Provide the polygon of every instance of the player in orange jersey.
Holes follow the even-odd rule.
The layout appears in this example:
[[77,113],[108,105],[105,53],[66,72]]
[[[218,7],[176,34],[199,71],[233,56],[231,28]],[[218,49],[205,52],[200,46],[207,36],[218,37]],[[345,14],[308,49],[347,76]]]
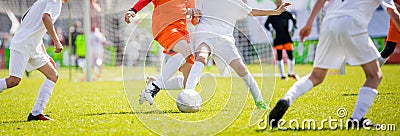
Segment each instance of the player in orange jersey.
[[[387,60],[388,60],[389,56],[393,53],[395,49],[397,44],[400,43],[400,33],[399,29],[395,25],[391,18],[390,23],[390,25],[387,37],[387,40],[385,48],[380,52],[381,56],[378,60],[381,67]],[[395,4],[396,7],[399,12],[400,10],[400,0],[394,0]]]
[[[153,104],[154,98],[160,89],[169,89],[165,87],[168,84],[176,84],[175,86],[182,88],[186,82],[187,76],[193,63],[193,58],[189,44],[190,40],[188,31],[186,25],[186,16],[189,15],[193,18],[198,18],[201,14],[199,11],[194,9],[194,0],[139,0],[125,15],[125,22],[130,23],[130,18],[136,16],[136,13],[151,2],[154,4],[155,8],[153,12],[152,21],[152,32],[155,40],[159,42],[164,49],[165,54],[171,55],[171,57],[166,63],[162,71],[161,75],[157,78],[153,80],[148,79],[146,87],[142,92],[139,101],[141,105],[146,99],[150,104]],[[173,74],[180,69],[182,71],[184,78],[178,78],[181,81],[177,82],[176,81],[177,78],[172,78],[176,80],[169,82],[169,80],[173,75]],[[192,21],[195,25],[198,22]]]

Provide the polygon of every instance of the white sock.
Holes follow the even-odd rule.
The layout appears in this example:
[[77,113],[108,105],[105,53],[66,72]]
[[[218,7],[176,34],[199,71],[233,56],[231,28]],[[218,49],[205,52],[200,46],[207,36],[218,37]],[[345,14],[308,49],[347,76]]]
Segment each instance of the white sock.
[[48,79],[45,79],[45,80],[41,86],[39,90],[38,96],[36,102],[32,111],[32,115],[36,116],[40,114],[43,114],[44,108],[45,108],[47,103],[49,99],[52,94],[53,89],[55,85],[56,84],[52,81]]
[[198,61],[195,61],[193,65],[192,66],[192,67],[188,76],[188,78],[186,82],[186,89],[195,89],[195,88],[199,81],[201,76],[202,71],[204,68],[204,64]]
[[169,90],[179,90],[184,88],[183,84],[184,78],[183,76],[175,76],[169,79],[165,82],[164,86],[158,86],[162,89]]
[[7,86],[5,78],[1,78],[3,79],[0,79],[0,92],[4,91],[3,90],[7,89]]
[[291,75],[295,74],[294,73],[294,68],[295,62],[293,58],[293,60],[287,59],[288,70],[288,74]]
[[304,80],[302,80],[296,81],[284,96],[283,98],[285,98],[289,99],[289,105],[291,105],[295,99],[304,94],[310,90],[312,89],[313,85],[312,81],[308,79]]
[[359,92],[357,99],[356,105],[353,113],[351,117],[351,118],[361,120],[365,115],[370,108],[373,102],[375,97],[378,93],[376,89],[373,89],[369,87],[362,87]]
[[263,100],[260,89],[259,88],[255,80],[251,74],[250,73],[246,75],[242,77],[241,77],[247,86],[248,86],[254,101],[257,102],[263,101]]
[[162,84],[165,84],[166,81],[173,76],[173,74],[177,72],[181,66],[185,63],[185,58],[180,53],[176,53],[178,54],[173,55],[166,63],[162,69],[161,75],[157,77],[157,80],[153,83],[156,84],[158,86],[166,86]]
[[277,63],[281,77],[285,77],[284,72],[284,65],[282,60],[277,60]]

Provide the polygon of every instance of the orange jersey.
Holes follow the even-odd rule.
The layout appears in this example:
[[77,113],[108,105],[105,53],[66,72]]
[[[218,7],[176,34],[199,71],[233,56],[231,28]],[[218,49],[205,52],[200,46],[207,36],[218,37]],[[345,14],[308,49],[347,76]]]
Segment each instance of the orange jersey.
[[[390,25],[387,37],[387,41],[396,42],[396,43],[400,43],[400,33],[399,31],[393,22],[391,18],[390,21]],[[400,0],[395,0],[393,1],[397,4],[400,4]]]
[[[152,17],[152,33],[155,40],[159,42],[161,46],[165,49],[164,53],[171,55],[176,54],[171,50],[177,42],[181,40],[185,40],[189,43],[190,42],[189,33],[186,26],[187,25],[186,20],[186,16],[187,8],[194,8],[195,2],[194,0],[139,0],[131,9],[131,11],[138,12],[151,1],[155,7]],[[192,55],[188,61],[188,63],[194,63],[194,59]]]
[[187,31],[186,24],[186,16],[187,8],[193,8],[194,6],[194,0],[152,0],[153,3],[155,7],[152,18],[152,29],[153,35],[154,37],[158,37],[161,32],[169,25],[173,25],[178,28]]

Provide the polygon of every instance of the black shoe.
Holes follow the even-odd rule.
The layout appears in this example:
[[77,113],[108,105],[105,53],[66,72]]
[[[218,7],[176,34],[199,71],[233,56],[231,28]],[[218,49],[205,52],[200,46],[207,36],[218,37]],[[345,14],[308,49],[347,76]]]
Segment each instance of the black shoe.
[[288,76],[289,77],[295,79],[295,80],[299,80],[300,78],[298,75],[294,74],[290,75],[289,73]]
[[45,115],[41,114],[37,115],[38,116],[33,116],[31,112],[28,117],[27,121],[38,120],[44,120],[42,121],[50,120],[54,120]]
[[268,122],[271,127],[277,127],[278,123],[278,122],[283,116],[289,107],[289,100],[285,99],[280,99],[275,106],[271,111],[269,115],[269,122]]
[[366,118],[362,118],[360,121],[356,119],[350,118],[347,123],[348,123],[348,129],[353,129],[353,128],[357,129],[365,127],[376,127],[377,125],[371,122],[372,121]]
[[286,77],[284,76],[280,78],[282,79],[280,80],[286,80]]

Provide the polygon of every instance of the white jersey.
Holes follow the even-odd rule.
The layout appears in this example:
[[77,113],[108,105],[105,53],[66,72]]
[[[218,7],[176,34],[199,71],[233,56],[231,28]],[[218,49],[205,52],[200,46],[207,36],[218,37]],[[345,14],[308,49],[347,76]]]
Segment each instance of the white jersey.
[[53,23],[54,23],[60,14],[62,5],[62,0],[38,0],[29,8],[23,16],[21,20],[21,24],[19,28],[16,32],[11,42],[10,49],[18,51],[32,57],[32,55],[39,54],[37,53],[42,52],[41,46],[42,42],[42,37],[46,34],[46,29],[43,23],[42,18],[43,14],[46,13],[50,15]]
[[233,36],[234,27],[237,20],[246,16],[250,13],[252,9],[248,5],[244,3],[240,0],[196,0],[196,8],[202,11],[202,16],[198,25],[195,32],[210,32],[215,33],[220,35]]
[[350,16],[357,20],[360,24],[366,28],[367,28],[368,25],[372,17],[373,12],[377,9],[380,4],[385,10],[388,8],[396,9],[393,0],[330,0],[329,3],[327,10],[326,16],[325,18],[326,20],[340,16],[344,16],[345,15]]

